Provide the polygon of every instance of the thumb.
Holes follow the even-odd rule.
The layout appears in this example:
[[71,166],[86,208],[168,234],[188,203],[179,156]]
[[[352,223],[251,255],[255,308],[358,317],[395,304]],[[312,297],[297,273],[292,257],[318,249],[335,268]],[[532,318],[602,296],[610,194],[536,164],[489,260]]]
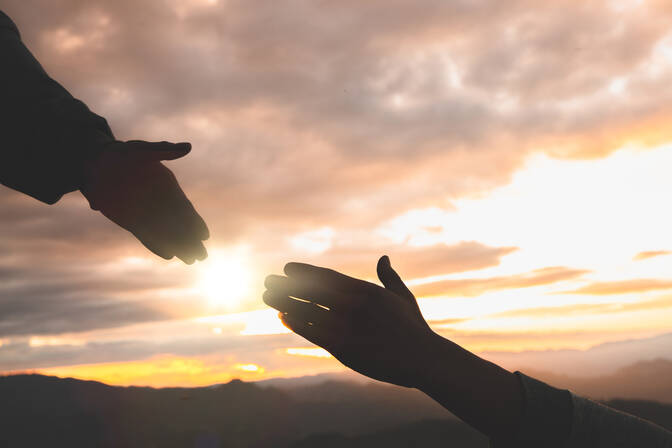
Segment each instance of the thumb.
[[377,266],[377,271],[378,277],[386,289],[387,289],[401,296],[409,299],[415,302],[415,298],[412,292],[409,290],[400,277],[392,267],[388,256],[384,255],[379,260]]
[[164,160],[173,160],[186,156],[191,150],[191,143],[173,143],[164,141],[158,142],[150,142],[134,140],[126,142],[125,146],[130,156],[137,160],[149,162],[158,162]]

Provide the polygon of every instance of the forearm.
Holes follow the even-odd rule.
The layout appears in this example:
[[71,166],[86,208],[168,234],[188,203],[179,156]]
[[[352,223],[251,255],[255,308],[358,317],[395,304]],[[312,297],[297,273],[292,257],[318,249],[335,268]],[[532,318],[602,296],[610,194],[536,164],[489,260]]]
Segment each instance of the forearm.
[[48,203],[56,202],[62,195],[80,188],[85,167],[89,160],[95,157],[100,148],[115,140],[112,133],[104,119],[91,112],[84,103],[74,98],[60,85],[49,77],[21,40],[18,31],[11,20],[0,11],[0,58],[3,68],[0,72],[0,132],[2,139],[0,150],[0,182]]
[[427,344],[429,349],[426,361],[418,369],[418,388],[468,424],[495,440],[509,439],[515,435],[520,425],[523,409],[523,394],[518,380],[514,374],[469,352],[451,341],[436,335]]
[[428,343],[426,360],[418,368],[418,388],[468,424],[490,437],[496,448],[517,447],[595,448],[616,446],[631,447],[647,446],[672,448],[672,433],[649,422],[574,395],[566,390],[560,390],[520,373],[511,373],[490,362],[484,360],[446,339],[437,336],[433,341]]

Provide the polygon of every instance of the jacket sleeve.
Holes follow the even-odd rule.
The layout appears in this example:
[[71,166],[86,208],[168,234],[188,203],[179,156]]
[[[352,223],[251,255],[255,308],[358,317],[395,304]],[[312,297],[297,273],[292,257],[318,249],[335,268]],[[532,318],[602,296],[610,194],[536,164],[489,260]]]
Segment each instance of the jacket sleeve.
[[672,448],[672,433],[652,423],[634,416],[624,413],[576,395],[572,395],[573,406],[572,425],[566,447],[593,448],[621,447],[626,448],[633,447]]
[[9,17],[0,10],[0,183],[34,197],[48,204],[56,203],[64,194],[77,190],[81,187],[85,166],[105,145],[114,141],[114,136],[105,119],[91,112],[85,104],[74,98],[59,84],[48,76],[39,63],[21,41],[18,29]]
[[557,389],[516,371],[521,384],[524,397],[524,411],[521,426],[515,439],[511,441],[497,441],[490,444],[497,448],[520,447],[591,448],[633,448],[637,447],[658,448],[672,448],[672,433],[652,423],[575,395],[568,391]]

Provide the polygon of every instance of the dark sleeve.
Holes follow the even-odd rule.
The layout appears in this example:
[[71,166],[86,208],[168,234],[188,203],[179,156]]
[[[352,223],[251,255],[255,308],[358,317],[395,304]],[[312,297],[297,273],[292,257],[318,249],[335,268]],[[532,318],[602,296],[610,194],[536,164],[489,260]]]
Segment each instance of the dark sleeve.
[[513,441],[493,441],[492,446],[498,448],[520,447],[577,448],[633,448],[637,447],[658,448],[672,448],[672,433],[652,423],[575,395],[566,390],[560,390],[516,371],[524,397],[524,414],[517,436]]
[[46,203],[55,203],[65,194],[79,189],[82,182],[84,165],[107,144],[115,140],[105,119],[91,112],[85,104],[74,98],[60,85],[50,78],[22,42],[17,28],[8,16],[0,10],[0,183],[34,197]]
[[650,422],[578,396],[572,394],[573,406],[572,428],[566,446],[573,448],[633,448],[637,447],[658,448],[672,448],[672,433]]
[[540,447],[549,448],[558,448],[565,447],[571,431],[572,425],[573,407],[572,396],[569,391],[557,389],[525,375],[520,372],[515,372],[520,384],[524,403],[523,416],[520,427],[516,436],[513,440],[505,441],[493,441],[491,445],[496,448],[536,448]]

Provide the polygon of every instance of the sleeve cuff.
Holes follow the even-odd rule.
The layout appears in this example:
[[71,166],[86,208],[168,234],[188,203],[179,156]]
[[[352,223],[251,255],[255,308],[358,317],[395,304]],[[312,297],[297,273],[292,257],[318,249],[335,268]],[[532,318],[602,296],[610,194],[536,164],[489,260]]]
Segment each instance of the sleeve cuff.
[[493,441],[492,446],[497,448],[520,447],[534,447],[559,448],[564,446],[571,431],[573,410],[572,397],[569,391],[555,388],[525,375],[520,372],[515,372],[520,383],[523,394],[524,405],[523,416],[519,430],[515,438],[510,441]]

